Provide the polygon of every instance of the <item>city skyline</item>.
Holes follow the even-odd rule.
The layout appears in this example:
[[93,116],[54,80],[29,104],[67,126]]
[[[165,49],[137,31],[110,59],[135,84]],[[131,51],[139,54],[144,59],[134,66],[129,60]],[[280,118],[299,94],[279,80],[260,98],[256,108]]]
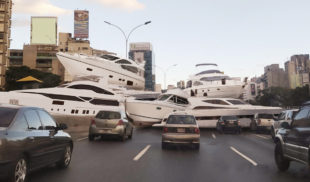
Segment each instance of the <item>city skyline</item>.
[[[230,76],[235,77],[250,77],[259,76],[264,73],[264,66],[272,64],[279,64],[283,69],[285,61],[289,60],[290,56],[297,54],[308,54],[310,50],[308,43],[310,39],[307,35],[310,28],[305,22],[310,16],[310,11],[306,10],[310,2],[303,0],[298,3],[287,0],[282,1],[276,0],[271,2],[266,0],[246,2],[239,0],[231,1],[220,0],[215,2],[209,1],[197,1],[193,3],[189,1],[173,1],[167,2],[163,1],[119,0],[115,1],[107,0],[94,0],[90,1],[80,0],[63,2],[59,0],[16,0],[13,7],[12,43],[10,48],[22,48],[23,44],[30,42],[30,16],[58,16],[58,24],[59,32],[73,32],[73,13],[74,9],[89,10],[90,16],[90,40],[92,48],[108,50],[124,57],[125,41],[120,32],[111,26],[106,25],[103,21],[109,21],[121,27],[127,32],[133,27],[151,19],[151,24],[140,28],[132,34],[129,42],[152,42],[155,54],[155,65],[166,68],[174,64],[179,64],[167,73],[167,85],[174,84],[180,80],[186,80],[190,74],[195,73],[195,63],[213,62],[218,64],[220,69]],[[156,68],[156,82],[163,84],[164,80],[162,71]]]

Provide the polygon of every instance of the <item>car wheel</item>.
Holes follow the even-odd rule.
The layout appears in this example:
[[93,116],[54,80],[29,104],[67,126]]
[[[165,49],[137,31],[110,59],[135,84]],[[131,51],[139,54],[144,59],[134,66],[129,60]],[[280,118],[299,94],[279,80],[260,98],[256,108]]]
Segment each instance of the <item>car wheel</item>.
[[66,146],[65,150],[64,151],[63,155],[60,161],[58,163],[57,161],[57,166],[60,168],[67,168],[69,165],[71,161],[72,152],[72,148],[70,146]]
[[89,135],[88,137],[89,141],[94,141],[95,136],[90,134]]
[[131,129],[131,132],[129,136],[127,137],[130,139],[132,139],[133,133],[133,129]]
[[12,169],[14,170],[9,180],[9,182],[24,182],[26,181],[27,173],[27,162],[25,158],[23,157],[19,159],[16,163],[14,168]]
[[284,171],[288,170],[290,163],[290,161],[283,156],[282,145],[281,147],[281,142],[277,142],[276,144],[275,151],[275,161],[277,166],[280,171]]
[[168,148],[167,143],[163,142],[162,143],[162,149],[164,149],[164,150]]
[[194,144],[194,148],[195,150],[199,150],[200,148],[200,144],[198,143],[196,144]]

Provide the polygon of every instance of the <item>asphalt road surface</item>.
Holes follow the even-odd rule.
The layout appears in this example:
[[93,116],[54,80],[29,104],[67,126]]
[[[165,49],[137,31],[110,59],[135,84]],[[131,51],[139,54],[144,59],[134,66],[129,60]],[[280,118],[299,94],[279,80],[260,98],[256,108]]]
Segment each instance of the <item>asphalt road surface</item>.
[[201,143],[200,150],[196,151],[190,148],[184,147],[165,150],[161,150],[161,129],[136,129],[132,140],[128,140],[124,142],[112,139],[101,140],[90,142],[86,139],[75,142],[75,146],[72,161],[70,167],[64,170],[59,170],[54,167],[50,167],[34,172],[29,178],[29,182],[139,182],[187,182],[191,181],[200,182],[233,182],[231,181],[246,182],[289,182],[310,181],[310,171],[308,167],[298,163],[292,162],[288,171],[283,173],[278,171],[275,164],[273,155],[274,145],[270,136],[263,134],[256,134],[248,132],[244,132],[240,135],[224,134],[219,134],[214,130],[201,130]]

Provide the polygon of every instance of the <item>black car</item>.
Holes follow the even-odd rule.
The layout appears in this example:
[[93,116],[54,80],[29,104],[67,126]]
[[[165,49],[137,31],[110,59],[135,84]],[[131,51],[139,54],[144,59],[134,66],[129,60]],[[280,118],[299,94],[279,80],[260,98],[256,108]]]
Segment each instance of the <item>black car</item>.
[[31,107],[5,106],[0,106],[0,178],[10,182],[21,182],[25,181],[29,172],[42,167],[56,163],[57,166],[61,168],[66,168],[70,163],[73,146],[73,142],[69,134],[62,131],[62,130],[67,128],[65,124],[57,124],[51,116],[43,109]]
[[294,161],[302,163],[310,167],[310,109],[310,105],[306,105],[299,110],[296,114],[291,123],[284,121],[280,124],[281,128],[279,129],[275,138],[276,145],[275,150],[275,161],[279,170],[282,171],[286,171],[289,167],[291,161]]
[[224,131],[228,131],[236,133],[241,133],[241,130],[239,118],[236,116],[221,116],[218,121],[216,127],[219,133],[224,133]]

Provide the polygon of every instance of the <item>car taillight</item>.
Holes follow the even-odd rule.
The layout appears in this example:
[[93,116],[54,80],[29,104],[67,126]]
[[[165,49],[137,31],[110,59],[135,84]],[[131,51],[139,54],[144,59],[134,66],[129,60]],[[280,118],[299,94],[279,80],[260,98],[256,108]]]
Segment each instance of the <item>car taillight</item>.
[[164,133],[168,132],[168,128],[166,127],[164,127],[163,130]]
[[219,123],[222,125],[225,125],[225,122],[223,121]]
[[194,131],[196,134],[199,134],[200,132],[199,128],[195,128]]
[[96,124],[94,119],[91,119],[91,125],[96,125]]
[[238,125],[240,125],[240,121],[239,120],[237,121]]
[[116,125],[124,125],[124,124],[123,120],[119,120],[118,124]]

